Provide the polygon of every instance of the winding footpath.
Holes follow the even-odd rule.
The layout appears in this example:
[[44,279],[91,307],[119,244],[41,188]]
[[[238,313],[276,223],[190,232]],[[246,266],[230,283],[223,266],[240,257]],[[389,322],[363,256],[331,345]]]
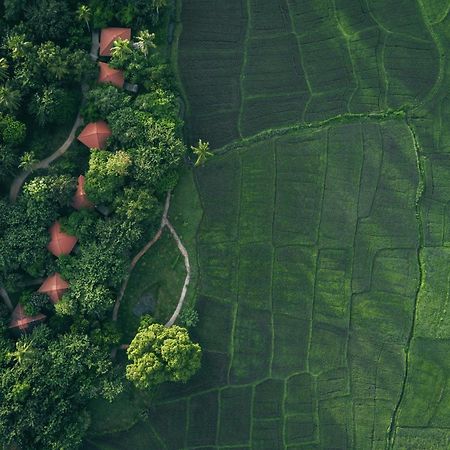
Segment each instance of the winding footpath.
[[[169,191],[166,198],[165,205],[159,229],[157,231],[151,240],[147,242],[139,252],[135,256],[132,260],[129,267],[125,278],[123,282],[114,306],[112,316],[112,321],[117,321],[121,302],[127,287],[132,271],[138,262],[146,253],[161,237],[165,227],[167,227],[175,241],[180,252],[183,256],[186,271],[186,275],[182,290],[176,307],[172,315],[165,325],[167,328],[174,324],[180,313],[186,297],[191,275],[191,268],[189,259],[189,255],[179,236],[168,218],[168,213],[170,205],[171,196],[171,192]],[[126,345],[121,347],[122,348],[128,347]]]
[[83,124],[83,120],[78,112],[78,114],[71,130],[66,140],[56,151],[46,158],[40,161],[33,165],[27,170],[18,175],[13,181],[11,185],[10,190],[9,197],[11,202],[15,202],[23,184],[30,174],[36,170],[41,169],[47,169],[51,163],[63,155],[68,149],[71,145],[75,137],[76,132],[78,128]]

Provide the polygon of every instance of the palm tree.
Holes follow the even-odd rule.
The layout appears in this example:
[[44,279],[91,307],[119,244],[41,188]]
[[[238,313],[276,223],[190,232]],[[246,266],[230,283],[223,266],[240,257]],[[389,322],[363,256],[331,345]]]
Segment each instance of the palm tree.
[[154,44],[155,34],[151,33],[147,30],[143,30],[138,33],[136,47],[146,56],[148,56],[149,50],[152,48],[156,48],[156,45]]
[[197,145],[198,146],[191,146],[191,148],[193,152],[197,157],[197,159],[195,163],[195,166],[199,166],[204,164],[206,161],[208,157],[213,156],[213,154],[210,150],[209,142],[203,142],[200,138]]
[[78,20],[83,21],[85,21],[86,24],[89,31],[90,31],[90,28],[89,21],[91,18],[91,11],[88,5],[80,5],[79,6],[76,13],[77,15]]
[[11,34],[7,36],[6,45],[7,49],[11,52],[13,60],[19,59],[24,57],[28,49],[32,47],[32,43],[26,40],[25,34]]
[[8,61],[4,57],[0,58],[0,81],[5,81],[8,77],[8,70],[9,66]]
[[0,87],[0,111],[13,113],[17,111],[20,105],[21,95],[19,91],[12,88],[12,87],[8,82]]
[[167,1],[165,0],[153,0],[153,6],[156,10],[157,14],[159,14],[159,8],[164,7],[166,5]]
[[119,64],[123,64],[127,57],[132,54],[132,50],[130,42],[128,39],[122,39],[118,38],[120,39],[115,40],[111,49],[111,54],[113,58],[119,62]]
[[25,341],[27,340],[20,340],[16,342],[16,350],[13,352],[9,352],[8,356],[20,365],[26,364],[32,360],[35,350],[32,346],[34,340]]
[[35,156],[34,152],[32,151],[26,151],[20,158],[20,162],[18,166],[21,169],[25,171],[32,171],[34,165],[39,161]]

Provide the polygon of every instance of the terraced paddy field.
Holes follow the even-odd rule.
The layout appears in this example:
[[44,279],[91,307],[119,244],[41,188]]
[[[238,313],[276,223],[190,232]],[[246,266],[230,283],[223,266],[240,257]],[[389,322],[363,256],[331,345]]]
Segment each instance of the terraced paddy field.
[[[178,67],[187,102],[188,136],[193,143],[199,136],[210,141],[217,155],[195,173],[195,182],[182,181],[180,196],[200,199],[201,218],[195,238],[188,243],[196,251],[198,281],[195,287],[200,321],[194,333],[204,349],[203,370],[186,386],[168,386],[158,396],[143,420],[131,429],[94,439],[97,449],[268,449],[450,449],[450,207],[450,100],[449,96],[450,2],[442,0],[237,0],[183,0],[180,10],[181,31],[178,50]],[[179,204],[175,212],[181,224],[199,213]]]

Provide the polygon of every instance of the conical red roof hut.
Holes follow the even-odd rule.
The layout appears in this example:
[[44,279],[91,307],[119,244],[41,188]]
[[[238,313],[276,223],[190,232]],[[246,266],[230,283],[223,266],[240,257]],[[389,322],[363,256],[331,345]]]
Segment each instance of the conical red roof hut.
[[38,292],[47,294],[54,305],[60,300],[62,296],[69,286],[68,282],[63,279],[59,273],[55,273],[48,277],[41,286],[38,290]]
[[110,129],[106,122],[102,121],[98,121],[87,124],[78,137],[78,140],[88,147],[91,148],[96,148],[100,149],[104,148],[107,140],[112,134]]
[[73,198],[72,205],[75,209],[79,210],[85,208],[91,208],[94,206],[88,199],[84,189],[85,178],[82,174],[78,177],[77,184],[77,188],[76,193],[75,193]]
[[16,328],[22,331],[26,330],[32,323],[36,323],[45,320],[46,316],[40,313],[34,316],[30,316],[26,315],[23,306],[20,304],[18,304],[13,311],[11,317],[9,328],[12,329]]
[[62,231],[59,222],[55,222],[49,229],[51,239],[48,245],[47,244],[47,249],[55,256],[66,255],[70,253],[74,247],[77,242],[77,238]]
[[100,56],[111,56],[111,48],[114,42],[119,39],[126,40],[131,40],[131,29],[129,28],[109,27],[111,28],[105,28],[101,30],[100,39],[100,47],[99,52]]
[[112,68],[107,64],[99,61],[99,66],[100,70],[99,72],[98,83],[111,84],[119,88],[123,87],[125,80],[124,76],[123,71],[116,69]]

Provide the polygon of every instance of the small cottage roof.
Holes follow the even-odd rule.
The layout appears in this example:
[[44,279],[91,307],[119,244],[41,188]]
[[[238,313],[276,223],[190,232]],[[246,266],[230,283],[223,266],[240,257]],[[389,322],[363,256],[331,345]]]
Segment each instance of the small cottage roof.
[[99,72],[98,83],[109,84],[113,85],[119,88],[123,88],[125,80],[124,76],[123,71],[117,69],[111,68],[108,64],[103,62],[99,62],[99,66],[100,70]]
[[60,273],[55,273],[46,279],[38,290],[38,292],[44,293],[48,295],[53,304],[56,304],[61,298],[64,293],[69,287],[69,283],[61,277]]
[[18,304],[13,311],[11,317],[9,328],[17,328],[22,331],[27,329],[31,323],[39,322],[45,320],[46,316],[40,313],[34,316],[30,316],[26,315],[23,306],[20,304]]
[[91,148],[97,148],[101,149],[105,147],[107,139],[111,136],[112,132],[106,122],[102,121],[98,121],[87,124],[78,137],[78,140],[88,147]]
[[55,222],[49,229],[51,239],[47,247],[50,252],[55,256],[66,255],[70,253],[74,247],[77,242],[77,238],[62,231],[59,222]]

